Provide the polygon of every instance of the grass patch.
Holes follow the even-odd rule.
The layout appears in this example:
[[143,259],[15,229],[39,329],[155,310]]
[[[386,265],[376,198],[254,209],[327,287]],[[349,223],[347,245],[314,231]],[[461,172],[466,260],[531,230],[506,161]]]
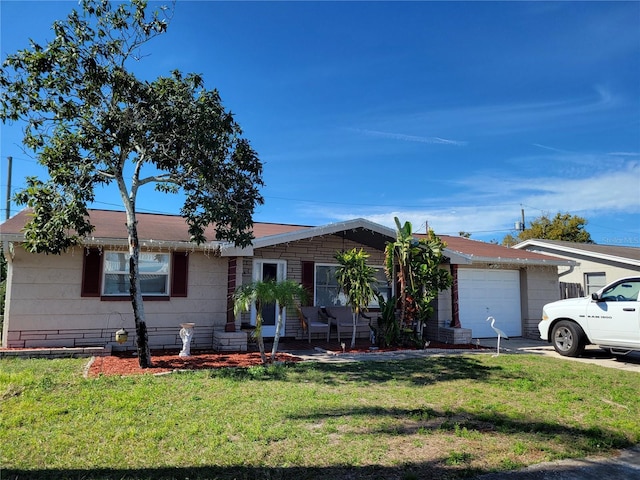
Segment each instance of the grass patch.
[[189,372],[160,376],[82,378],[83,359],[39,360],[0,359],[0,459],[2,478],[59,479],[136,479],[159,478],[222,479],[322,479],[359,478],[365,479],[462,478],[485,472],[503,470],[555,459],[602,454],[640,442],[640,429],[635,412],[640,411],[640,377],[636,373],[530,355],[506,355],[495,358],[485,355],[460,355],[402,361],[331,364],[310,363]]

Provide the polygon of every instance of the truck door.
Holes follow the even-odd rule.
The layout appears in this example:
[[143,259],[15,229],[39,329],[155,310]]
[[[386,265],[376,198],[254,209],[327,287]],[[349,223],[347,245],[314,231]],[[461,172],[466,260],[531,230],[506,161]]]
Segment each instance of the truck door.
[[630,280],[617,282],[604,290],[600,295],[598,300],[593,300],[587,308],[587,318],[592,343],[607,345],[612,344],[634,348],[640,347],[640,304],[638,300],[640,289],[640,280]]

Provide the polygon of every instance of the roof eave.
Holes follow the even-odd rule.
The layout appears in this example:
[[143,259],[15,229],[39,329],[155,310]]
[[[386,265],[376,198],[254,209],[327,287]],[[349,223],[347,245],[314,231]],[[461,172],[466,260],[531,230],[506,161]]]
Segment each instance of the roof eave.
[[473,263],[487,263],[509,265],[517,264],[518,265],[547,266],[575,266],[579,265],[579,262],[563,259],[564,260],[540,259],[517,258],[501,257],[471,256]]
[[[221,242],[208,242],[198,245],[192,242],[182,241],[169,241],[149,239],[139,239],[138,243],[142,247],[148,249],[155,249],[171,251],[173,250],[188,251],[219,252],[221,256],[232,256],[251,255],[253,251],[252,247],[244,248],[236,247],[232,244],[228,244]],[[86,237],[81,242],[81,246],[92,247],[126,247],[130,244],[127,239],[123,238],[97,237]],[[21,243],[25,240],[23,234],[1,234],[2,242],[10,242]]]
[[[533,240],[527,240],[511,247],[515,249],[523,249],[528,246],[538,246],[562,252],[570,253],[584,256],[598,259],[627,264],[636,266],[640,266],[640,260],[631,259],[627,257],[623,257],[594,252],[578,248],[569,247]],[[553,255],[553,253],[545,253],[549,255]]]
[[253,242],[254,249],[268,247],[289,242],[298,241],[321,236],[330,235],[347,230],[361,228],[369,230],[394,239],[396,235],[396,231],[383,226],[369,221],[365,219],[359,218],[352,220],[328,224],[320,226],[307,228],[286,233],[267,236],[256,239]]

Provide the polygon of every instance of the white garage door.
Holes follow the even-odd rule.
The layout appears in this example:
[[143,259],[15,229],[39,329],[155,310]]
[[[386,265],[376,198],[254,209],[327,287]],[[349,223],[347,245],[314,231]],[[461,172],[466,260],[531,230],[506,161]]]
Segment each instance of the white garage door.
[[488,316],[492,316],[496,319],[495,326],[499,328],[509,336],[522,336],[521,317],[520,286],[520,276],[518,270],[468,269],[460,268],[458,272],[458,290],[459,316],[462,327],[472,329],[472,337],[477,338],[496,337],[497,335],[486,320]]

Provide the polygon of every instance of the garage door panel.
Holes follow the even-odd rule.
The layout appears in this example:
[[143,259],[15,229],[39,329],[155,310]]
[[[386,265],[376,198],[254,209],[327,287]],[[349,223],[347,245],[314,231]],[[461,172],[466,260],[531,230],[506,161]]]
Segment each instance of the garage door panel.
[[490,315],[496,319],[496,326],[510,336],[522,336],[521,326],[520,277],[518,270],[460,269],[458,273],[458,299],[460,320],[463,327],[472,329],[472,334],[474,338],[493,337],[497,336],[485,319]]

